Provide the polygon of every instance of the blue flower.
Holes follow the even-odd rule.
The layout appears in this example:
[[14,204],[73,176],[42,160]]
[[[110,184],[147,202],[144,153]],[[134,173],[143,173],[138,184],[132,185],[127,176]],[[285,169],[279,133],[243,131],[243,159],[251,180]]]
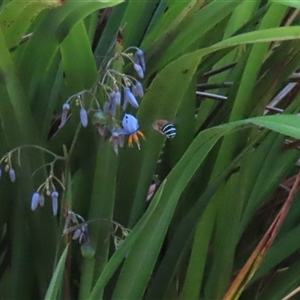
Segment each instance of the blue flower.
[[136,55],[135,62],[141,66],[143,71],[145,72],[146,68],[145,62],[144,53],[141,49],[138,49],[136,53]]
[[122,121],[122,125],[127,134],[129,134],[129,135],[137,132],[139,128],[138,120],[132,115],[130,114],[125,114]]
[[125,87],[124,90],[124,99],[123,110],[125,110],[127,106],[128,101],[134,108],[138,108],[139,106],[139,105],[133,93],[131,92],[129,87]]
[[125,114],[122,121],[123,130],[122,130],[119,132],[124,134],[129,135],[128,140],[128,146],[131,147],[133,146],[133,140],[137,145],[139,150],[140,148],[139,137],[141,137],[145,139],[144,134],[140,131],[139,130],[139,126],[138,121],[133,115],[129,114]]
[[81,108],[80,113],[80,117],[81,123],[83,127],[87,127],[88,123],[88,118],[87,111],[83,108]]

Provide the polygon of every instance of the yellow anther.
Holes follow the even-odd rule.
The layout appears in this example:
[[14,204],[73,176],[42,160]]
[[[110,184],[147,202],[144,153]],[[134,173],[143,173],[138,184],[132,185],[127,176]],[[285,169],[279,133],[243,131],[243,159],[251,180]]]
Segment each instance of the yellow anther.
[[129,147],[133,147],[132,142],[133,144],[133,139],[131,134],[128,138],[128,145]]
[[137,131],[137,134],[145,140],[145,136],[144,135],[141,131]]

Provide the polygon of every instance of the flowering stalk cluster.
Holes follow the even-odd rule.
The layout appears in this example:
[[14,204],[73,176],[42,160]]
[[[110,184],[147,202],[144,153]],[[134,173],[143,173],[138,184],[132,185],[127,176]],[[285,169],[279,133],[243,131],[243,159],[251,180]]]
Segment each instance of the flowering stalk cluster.
[[[130,233],[130,229],[124,227],[120,224],[116,222],[113,222],[114,228],[113,238],[114,242],[115,249],[117,250],[122,243],[129,234]],[[118,231],[120,231],[121,235],[121,236],[118,235]]]
[[[54,159],[49,163],[38,168],[33,174],[34,175],[39,169],[48,167],[49,165],[50,169],[49,175],[46,179],[38,188],[33,194],[31,200],[31,210],[36,210],[40,206],[44,206],[45,200],[45,196],[51,197],[52,202],[52,206],[53,214],[57,216],[58,208],[58,200],[59,194],[55,185],[54,182],[58,183],[64,190],[64,185],[54,174],[54,167],[55,163],[59,160],[64,160],[64,157],[59,156],[52,152],[44,148],[37,145],[23,145],[12,150],[3,156],[0,161],[0,165],[5,162],[5,166],[4,170],[9,174],[10,181],[15,182],[16,178],[16,174],[13,168],[12,163],[12,159],[15,155],[19,166],[21,165],[21,161],[20,157],[21,155],[21,151],[25,148],[33,148],[51,155]],[[0,179],[2,175],[2,170],[0,166]]]
[[31,201],[31,209],[32,211],[36,210],[38,206],[44,206],[45,199],[45,195],[49,197],[51,197],[52,203],[52,207],[53,215],[56,216],[58,211],[58,200],[59,194],[54,184],[54,180],[60,184],[63,189],[64,189],[64,187],[62,183],[58,178],[54,176],[52,172],[51,173],[48,178],[39,186],[37,190],[33,193]]
[[72,233],[72,239],[74,240],[78,240],[81,245],[87,245],[90,243],[89,236],[88,224],[85,221],[82,216],[73,212],[73,211],[69,210],[67,213],[63,233],[63,235],[68,235],[66,234]]
[[[4,171],[8,173],[9,177],[11,182],[15,182],[16,180],[16,173],[12,165],[12,156],[15,151],[12,151],[10,152],[4,156],[2,158],[0,161],[0,165],[3,163],[5,164]],[[0,166],[0,178],[1,180],[2,174],[2,169]],[[20,154],[18,149],[18,159],[20,155]]]
[[[121,61],[123,65],[126,59],[130,61],[139,79],[143,79],[146,68],[144,54],[141,49],[135,47],[131,47],[122,52],[116,53],[107,63],[104,74],[91,90],[82,91],[72,96],[63,104],[62,111],[60,129],[67,123],[70,109],[70,104],[74,99],[79,107],[80,105],[79,116],[82,127],[88,126],[89,120],[89,116],[92,115],[92,120],[98,132],[102,136],[106,136],[112,144],[114,151],[118,154],[119,148],[124,146],[125,136],[128,136],[128,145],[132,147],[134,142],[140,150],[140,145],[139,138],[144,138],[143,133],[139,129],[139,123],[134,115],[126,113],[128,105],[136,109],[139,107],[139,99],[144,96],[144,92],[142,84],[139,80],[134,77],[119,71],[112,67],[116,61]],[[97,95],[102,95],[102,98],[99,100]],[[135,53],[131,53],[130,50],[135,50]],[[125,114],[121,119],[122,112]]]

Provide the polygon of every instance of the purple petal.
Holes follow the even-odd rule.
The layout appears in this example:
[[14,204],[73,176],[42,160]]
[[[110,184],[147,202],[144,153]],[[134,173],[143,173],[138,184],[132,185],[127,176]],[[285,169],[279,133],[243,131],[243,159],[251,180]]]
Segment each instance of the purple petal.
[[37,208],[39,204],[39,200],[40,194],[36,192],[35,192],[32,197],[31,202],[31,210],[33,211],[37,209],[35,208]]
[[123,148],[121,147],[123,147],[125,142],[124,135],[119,135],[118,144],[119,142],[119,147]]
[[125,114],[122,121],[122,125],[125,130],[127,134],[132,134],[137,132],[139,128],[138,120],[132,115],[130,114]]
[[129,133],[123,128],[119,129],[115,129],[113,132],[113,135],[117,134],[120,135],[126,135]]
[[82,233],[80,228],[77,228],[74,233],[72,237],[73,240],[75,240],[79,238],[79,237]]

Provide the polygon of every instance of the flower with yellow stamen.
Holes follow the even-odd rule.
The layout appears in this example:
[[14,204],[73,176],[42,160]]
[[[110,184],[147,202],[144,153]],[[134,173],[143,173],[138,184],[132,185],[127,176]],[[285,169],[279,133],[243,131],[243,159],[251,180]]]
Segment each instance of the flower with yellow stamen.
[[123,128],[122,130],[122,134],[124,134],[129,135],[128,140],[128,145],[129,147],[133,147],[133,143],[134,141],[137,145],[139,150],[140,148],[139,137],[145,139],[144,134],[140,131],[139,130],[139,126],[138,121],[133,115],[129,114],[125,114],[125,115],[122,121]]

